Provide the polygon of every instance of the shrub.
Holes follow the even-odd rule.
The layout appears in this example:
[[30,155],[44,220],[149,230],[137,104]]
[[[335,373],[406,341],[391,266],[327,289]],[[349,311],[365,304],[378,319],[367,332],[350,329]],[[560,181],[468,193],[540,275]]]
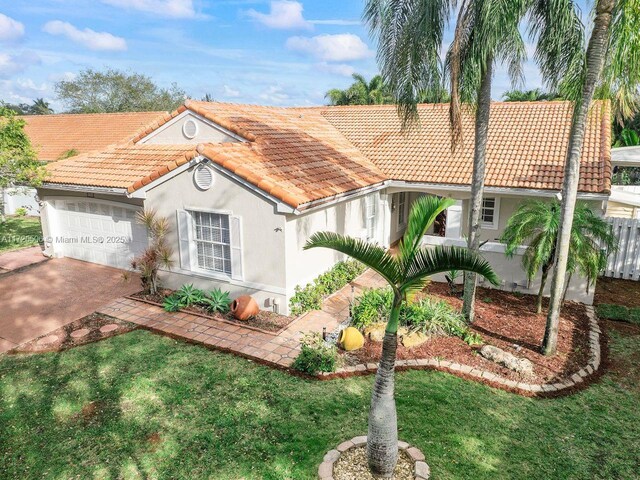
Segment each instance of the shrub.
[[[417,331],[430,335],[438,335],[455,336],[460,338],[472,346],[481,343],[481,337],[470,330],[463,315],[445,301],[427,297],[416,301],[406,302],[401,308],[399,321],[401,325],[412,331]],[[390,288],[368,289],[358,297],[352,311],[353,315],[352,322],[353,326],[361,329],[371,324],[379,322],[387,322],[393,299],[393,294]]]
[[323,299],[327,296],[337,291],[352,281],[367,268],[359,262],[352,260],[339,262],[326,272],[322,274],[304,287],[296,286],[294,294],[290,300],[290,309],[292,315],[299,315],[307,311],[321,308]]
[[172,295],[175,295],[179,300],[184,307],[201,304],[205,298],[205,294],[202,290],[195,288],[193,284],[185,284],[177,291]]
[[311,375],[321,372],[334,372],[337,364],[337,348],[326,344],[319,333],[311,333],[304,336],[301,341],[301,350],[291,366],[297,370]]
[[163,306],[166,312],[176,312],[180,310],[184,306],[177,295],[173,294],[168,296],[164,299]]
[[393,294],[391,288],[380,288],[376,289],[368,289],[358,296],[352,308],[352,325],[357,328],[362,329],[372,324],[387,321],[390,313],[391,306],[393,299]]
[[201,304],[206,307],[209,312],[214,313],[216,312],[225,313],[229,311],[231,300],[230,295],[228,291],[223,291],[220,289],[214,289],[204,295],[203,299],[201,300]]
[[135,271],[139,272],[143,290],[146,293],[154,295],[158,293],[158,270],[163,267],[170,269],[172,265],[172,249],[167,245],[165,237],[170,230],[168,219],[157,216],[154,210],[146,210],[139,213],[136,220],[141,224],[145,226],[150,237],[150,245],[141,255],[133,259],[131,263],[131,268]]
[[28,210],[24,207],[20,207],[15,210],[15,216],[22,217],[26,216],[28,212]]

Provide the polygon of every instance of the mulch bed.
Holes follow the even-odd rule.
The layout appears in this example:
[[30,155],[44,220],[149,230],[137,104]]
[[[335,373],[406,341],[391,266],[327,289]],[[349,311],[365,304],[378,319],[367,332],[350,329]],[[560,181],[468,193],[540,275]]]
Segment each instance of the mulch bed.
[[[180,312],[191,313],[209,318],[227,321],[239,325],[252,327],[269,332],[278,332],[287,327],[295,318],[286,316],[267,311],[260,310],[258,314],[248,320],[242,321],[237,319],[229,312],[224,314],[220,313],[210,313],[206,308],[195,305],[180,309]],[[130,297],[142,300],[162,306],[164,299],[174,293],[172,290],[164,289],[159,291],[159,295],[152,295],[141,292],[133,293]]]
[[[567,301],[562,309],[558,340],[558,353],[551,357],[544,356],[540,351],[546,323],[546,314],[536,315],[535,310],[535,296],[515,294],[498,290],[478,288],[476,300],[476,319],[471,328],[482,337],[484,343],[496,346],[514,355],[528,359],[534,364],[534,375],[526,377],[486,359],[478,354],[479,347],[472,347],[457,337],[436,337],[419,346],[409,349],[398,344],[397,359],[440,358],[489,371],[515,381],[531,383],[549,383],[575,373],[587,364],[589,359],[589,324],[584,305]],[[362,349],[341,355],[346,364],[378,362],[381,352],[381,343],[367,341]],[[427,289],[427,294],[445,300],[456,308],[462,309],[462,299],[451,295],[446,284],[432,282]]]
[[[375,477],[370,473],[367,462],[366,446],[362,446],[349,449],[342,453],[340,457],[334,465],[333,478],[336,480],[375,480]],[[393,476],[390,480],[414,480],[414,463],[406,452],[399,451],[397,464]]]
[[[129,332],[137,328],[135,324],[127,322],[106,315],[95,313],[89,315],[30,341],[20,345],[8,352],[9,354],[54,352],[66,350],[78,346],[95,342],[121,334]],[[118,327],[108,331],[103,332],[99,329],[108,325],[115,325]],[[72,332],[86,333],[81,336],[73,336]]]
[[594,300],[594,304],[609,304],[620,305],[628,307],[640,307],[640,281],[616,279],[605,277],[600,277],[597,282]]

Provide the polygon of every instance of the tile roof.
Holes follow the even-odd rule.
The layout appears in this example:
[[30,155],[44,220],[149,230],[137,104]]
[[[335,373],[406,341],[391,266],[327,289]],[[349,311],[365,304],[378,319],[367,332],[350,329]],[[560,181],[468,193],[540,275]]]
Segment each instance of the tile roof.
[[93,186],[125,189],[130,193],[148,184],[152,181],[186,163],[198,155],[195,145],[167,145],[145,144],[136,145],[127,144],[109,148],[103,152],[83,154],[68,159],[50,163],[46,167],[49,176],[46,181],[50,183]]
[[139,130],[160,117],[168,115],[168,112],[129,112],[127,113],[78,114],[31,115],[19,117],[26,121],[25,130],[38,154],[39,160],[48,161],[58,160],[64,154],[70,150],[75,150],[79,153],[85,153],[102,150],[111,145],[127,141],[137,134]]
[[[348,106],[322,109],[322,115],[371,160],[391,179],[415,182],[462,185],[470,184],[473,166],[474,123],[471,111],[463,116],[463,142],[452,154],[449,130],[448,104],[419,105],[419,126],[404,133],[394,106]],[[487,150],[486,185],[498,187],[560,190],[562,186],[564,164],[573,108],[571,102],[553,101],[549,102],[494,102],[491,107]],[[611,168],[610,161],[610,102],[594,102],[589,116],[581,162],[579,191],[598,193],[610,191]]]
[[[126,144],[111,148],[101,153],[89,154],[50,164],[48,182],[123,188],[132,192],[200,154],[295,208],[305,204],[380,183],[389,179],[443,184],[468,185],[471,177],[473,149],[473,119],[471,113],[464,116],[464,143],[451,152],[447,104],[419,106],[420,126],[403,133],[394,106],[317,107],[307,108],[269,107],[189,101],[177,111],[157,118],[143,128]],[[569,102],[493,103],[489,137],[486,185],[498,187],[560,190],[562,181],[564,157],[569,133],[572,109]],[[610,191],[610,115],[608,102],[596,102],[590,114],[582,160],[580,187],[581,192],[602,193]],[[134,143],[188,108],[243,138],[247,142],[191,145],[157,145]]]

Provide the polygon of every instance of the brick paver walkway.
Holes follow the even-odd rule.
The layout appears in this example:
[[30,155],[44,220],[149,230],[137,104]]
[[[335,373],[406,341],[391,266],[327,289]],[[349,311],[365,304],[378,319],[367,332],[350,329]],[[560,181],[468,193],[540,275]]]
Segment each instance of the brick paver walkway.
[[311,311],[297,318],[284,330],[277,334],[266,333],[232,323],[205,318],[187,313],[167,313],[163,308],[128,298],[120,298],[101,308],[98,312],[137,324],[144,328],[203,345],[230,352],[264,363],[279,367],[289,367],[301,349],[299,341],[303,334],[309,332],[322,332],[324,326],[329,333],[348,317],[353,284],[353,295],[357,296],[364,289],[384,285],[384,280],[374,272],[367,270],[353,282],[324,300],[322,311]]

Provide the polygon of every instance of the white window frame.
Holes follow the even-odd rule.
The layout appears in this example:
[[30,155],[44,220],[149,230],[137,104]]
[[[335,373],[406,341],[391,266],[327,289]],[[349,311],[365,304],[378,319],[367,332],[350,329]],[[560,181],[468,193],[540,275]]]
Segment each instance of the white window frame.
[[[232,256],[233,240],[231,237],[231,229],[232,215],[228,212],[202,210],[198,209],[196,210],[189,210],[191,218],[191,240],[190,245],[192,256],[192,267],[196,270],[211,275],[222,276],[227,278],[231,278],[233,271],[233,260]],[[229,243],[201,240],[197,239],[196,214],[215,215],[223,216],[227,217],[229,236]],[[202,242],[214,244],[225,245],[229,248],[229,272],[210,269],[199,265],[197,249],[198,242]]]
[[[493,230],[497,230],[499,226],[500,202],[500,197],[485,197],[482,202],[481,213],[480,211],[481,223],[481,227],[485,229]],[[483,213],[485,209],[484,202],[491,199],[494,200],[493,215],[493,222],[488,222],[484,221],[483,217]]]
[[398,200],[397,205],[398,210],[397,219],[398,229],[405,228],[407,223],[407,192],[399,192],[397,200]]
[[[368,241],[376,239],[376,229],[377,199],[377,195],[375,193],[365,196],[364,208],[365,230],[365,236]],[[371,214],[369,214],[369,210],[371,210]]]

